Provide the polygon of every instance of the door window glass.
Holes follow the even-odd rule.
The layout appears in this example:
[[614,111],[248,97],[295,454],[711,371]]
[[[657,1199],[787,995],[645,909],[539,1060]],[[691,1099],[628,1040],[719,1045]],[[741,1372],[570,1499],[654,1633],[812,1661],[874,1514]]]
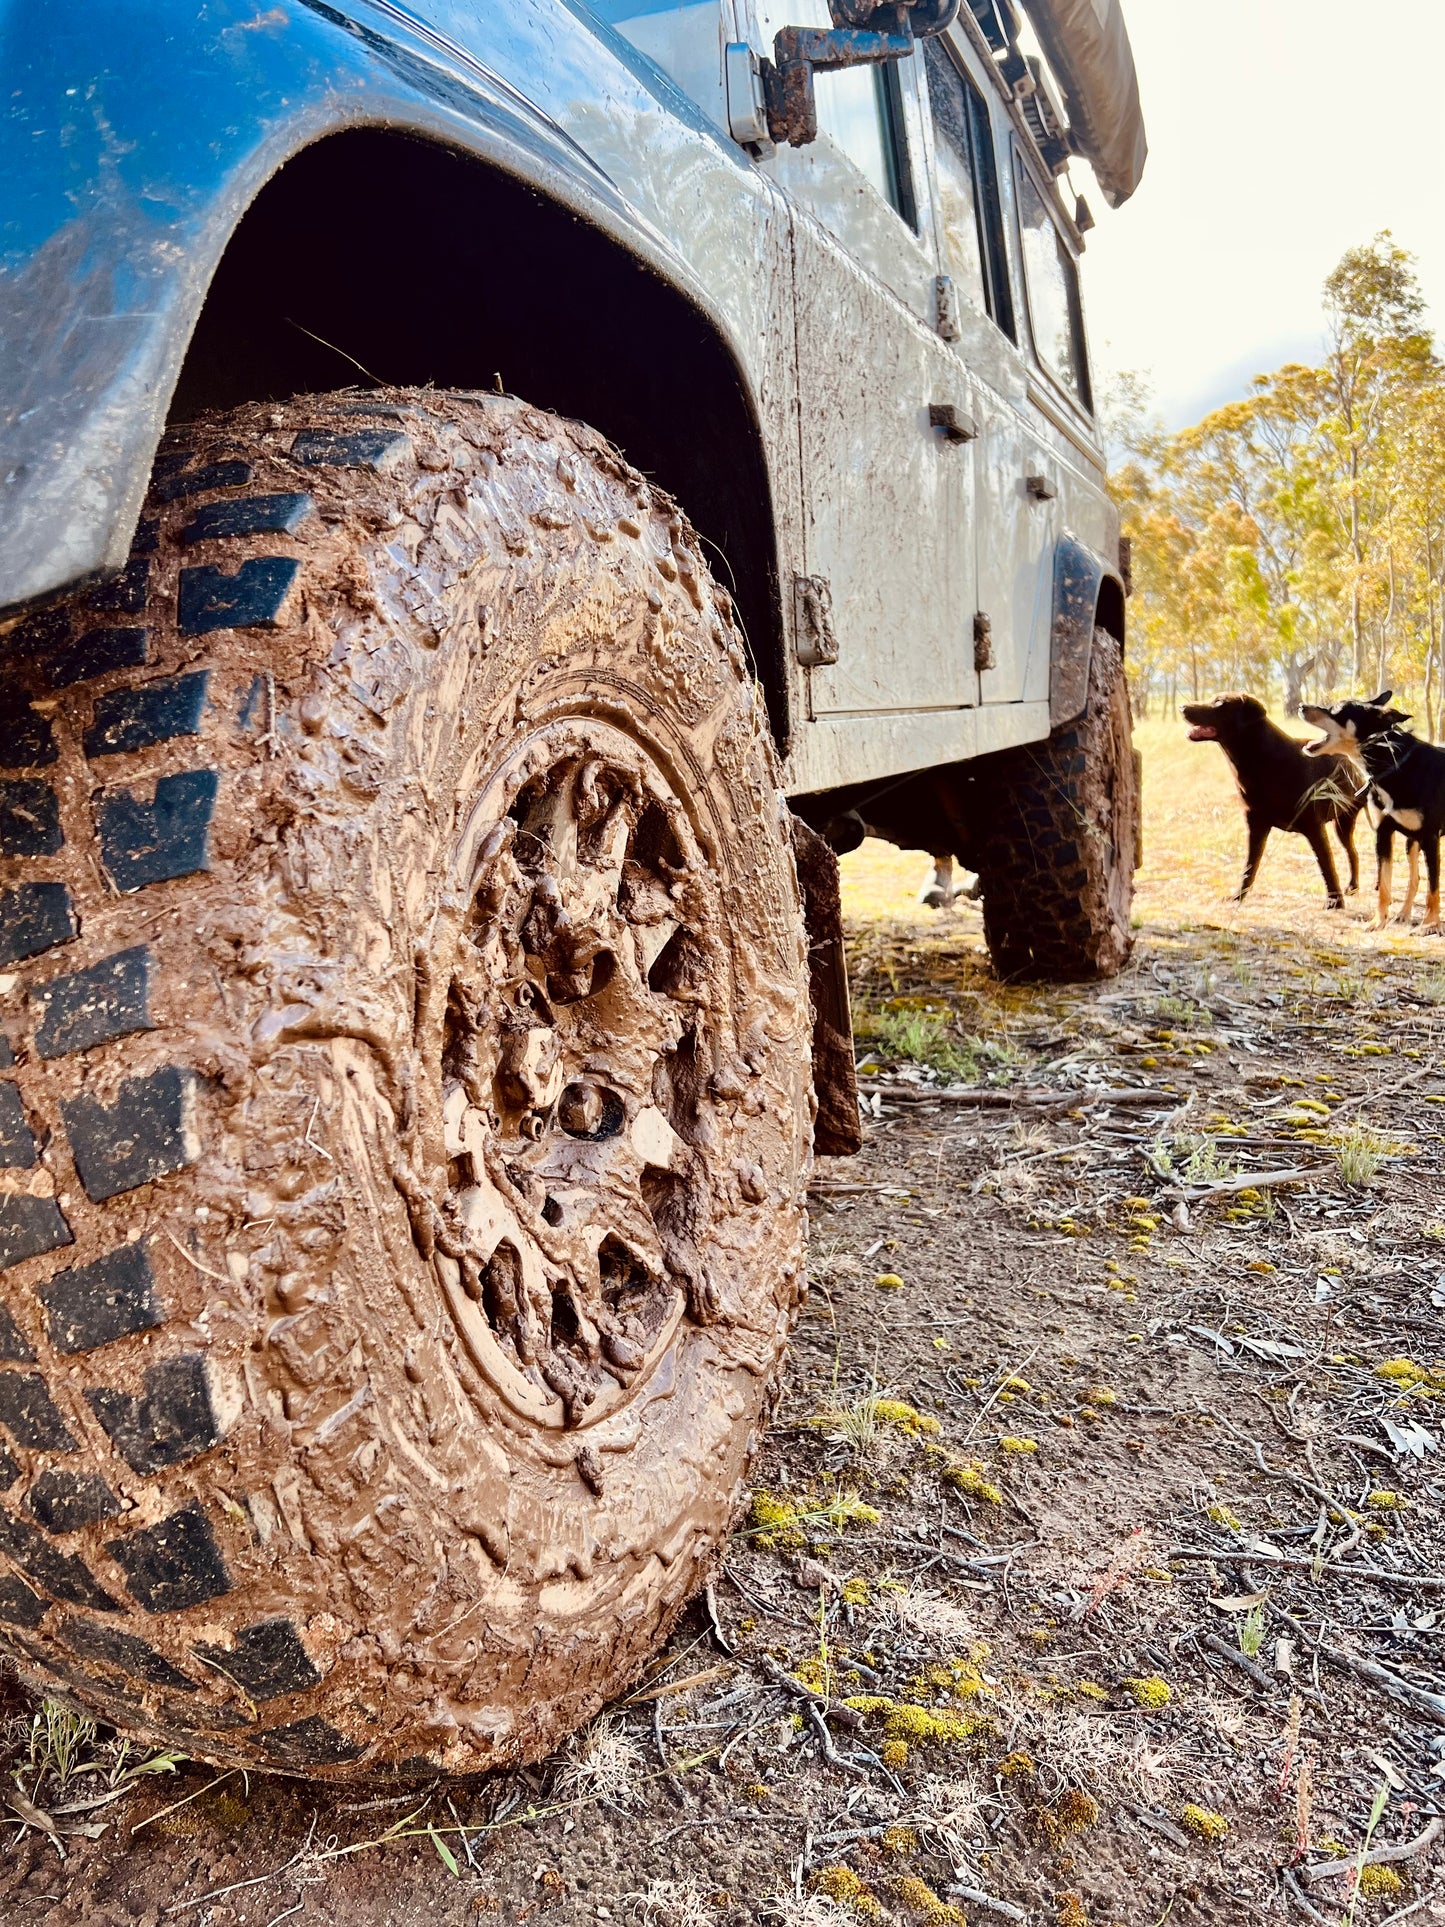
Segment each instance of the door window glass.
[[934,130],[940,205],[949,269],[963,292],[988,313],[1013,338],[1015,333],[991,126],[985,101],[950,57],[941,39],[930,38],[923,43],[929,98]]
[[891,63],[885,67],[868,65],[815,74],[815,88],[819,125],[881,195],[912,226],[917,224],[906,154],[897,75]]
[[1054,219],[1019,155],[1015,157],[1022,250],[1031,330],[1037,357],[1064,387],[1069,390],[1086,410],[1092,406],[1083,332],[1077,268]]

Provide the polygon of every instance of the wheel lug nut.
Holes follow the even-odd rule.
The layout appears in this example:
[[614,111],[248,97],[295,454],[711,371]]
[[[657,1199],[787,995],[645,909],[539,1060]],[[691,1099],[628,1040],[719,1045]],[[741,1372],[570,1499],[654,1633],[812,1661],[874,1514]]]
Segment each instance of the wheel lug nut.
[[564,1090],[558,1106],[558,1119],[564,1130],[572,1135],[591,1136],[596,1132],[603,1119],[605,1107],[604,1094],[598,1086],[589,1082],[575,1082]]

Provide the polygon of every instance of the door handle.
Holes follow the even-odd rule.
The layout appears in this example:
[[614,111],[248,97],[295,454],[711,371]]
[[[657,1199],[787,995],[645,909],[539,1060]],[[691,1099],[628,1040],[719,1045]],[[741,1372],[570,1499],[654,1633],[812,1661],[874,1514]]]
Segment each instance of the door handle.
[[1058,489],[1050,478],[1041,474],[1030,474],[1025,477],[1026,492],[1031,500],[1042,502],[1056,499]]

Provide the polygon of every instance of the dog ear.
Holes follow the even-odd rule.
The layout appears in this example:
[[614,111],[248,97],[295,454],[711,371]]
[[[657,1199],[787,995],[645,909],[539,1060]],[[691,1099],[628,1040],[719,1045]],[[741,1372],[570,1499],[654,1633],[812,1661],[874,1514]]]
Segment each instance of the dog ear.
[[1392,689],[1386,689],[1369,699],[1367,707],[1383,707],[1391,700],[1393,693]]

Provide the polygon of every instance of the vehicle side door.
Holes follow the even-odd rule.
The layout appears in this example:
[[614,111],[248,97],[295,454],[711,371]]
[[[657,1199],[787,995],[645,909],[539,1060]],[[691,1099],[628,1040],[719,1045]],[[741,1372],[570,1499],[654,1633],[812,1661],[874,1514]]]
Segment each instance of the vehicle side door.
[[[932,424],[930,406],[967,410],[968,378],[936,330],[934,257],[917,51],[903,63],[817,75],[820,138],[806,148],[780,148],[766,166],[795,206],[794,264],[800,449],[807,575],[827,584],[837,661],[807,668],[809,712],[824,739],[807,750],[822,783],[967,753],[972,741],[960,712],[977,702],[972,662],[973,558],[972,469],[968,447]],[[758,0],[757,20],[764,46],[783,24],[831,25],[825,0]]]
[[1050,559],[1056,534],[1052,506],[1057,490],[1052,457],[1032,432],[1027,421],[1029,317],[1017,260],[1011,129],[983,57],[958,28],[928,44],[924,57],[936,176],[936,226],[939,266],[951,285],[956,354],[968,370],[977,435],[974,448],[976,586],[980,626],[978,700],[984,705],[1046,699],[1051,591]]

